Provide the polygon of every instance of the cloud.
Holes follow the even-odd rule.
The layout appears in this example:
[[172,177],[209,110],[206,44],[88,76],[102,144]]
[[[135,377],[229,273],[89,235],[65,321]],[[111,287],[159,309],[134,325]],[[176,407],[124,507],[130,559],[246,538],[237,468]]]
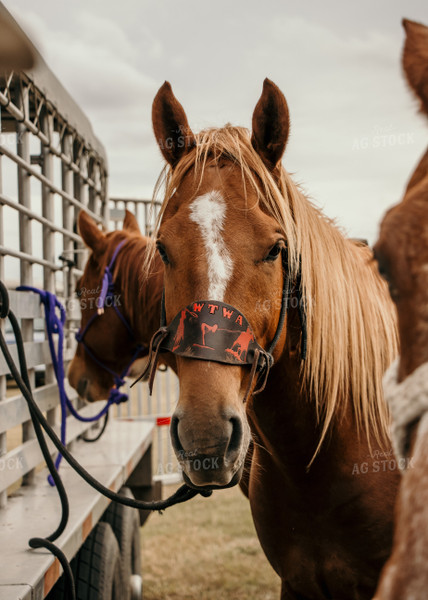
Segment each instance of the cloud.
[[153,142],[150,119],[151,102],[157,89],[157,82],[136,67],[135,63],[138,59],[137,49],[121,27],[112,20],[92,14],[85,9],[74,15],[75,25],[71,30],[59,27],[52,30],[37,14],[27,10],[19,20],[31,23],[32,35],[39,40],[44,40],[44,58],[49,66],[91,120],[96,134],[106,148],[109,160],[110,182],[110,192],[122,196],[128,194],[134,196],[149,195],[155,179],[142,165],[153,164],[160,170],[161,165],[156,155],[152,160],[144,150],[147,141]]
[[[152,98],[164,80],[169,78],[195,129],[229,122],[250,126],[252,112],[260,94],[264,77],[270,76],[286,94],[291,116],[291,134],[284,163],[329,215],[337,218],[351,235],[374,237],[377,223],[388,206],[399,199],[405,182],[426,144],[427,131],[404,84],[400,69],[400,56],[403,38],[397,7],[374,9],[367,0],[352,9],[352,20],[339,3],[331,0],[321,9],[314,3],[292,9],[285,3],[266,1],[262,13],[258,2],[238,0],[233,3],[219,0],[215,6],[193,0],[153,2],[127,0],[122,7],[112,2],[74,0],[73,5],[59,5],[53,0],[46,0],[35,9],[31,0],[16,0],[12,8],[19,21],[41,41],[48,64],[93,122],[95,132],[106,146],[110,167],[110,193],[120,195],[149,195],[162,163],[151,130],[150,114]],[[409,11],[420,5],[415,1],[408,4]]]

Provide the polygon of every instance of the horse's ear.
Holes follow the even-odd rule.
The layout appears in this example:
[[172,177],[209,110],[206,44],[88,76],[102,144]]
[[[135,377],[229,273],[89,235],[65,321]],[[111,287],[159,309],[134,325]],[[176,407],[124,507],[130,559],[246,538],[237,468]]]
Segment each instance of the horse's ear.
[[185,153],[196,144],[195,137],[189,126],[186,115],[182,106],[175,97],[172,91],[171,85],[166,81],[159,90],[153,102],[152,111],[152,119],[154,132],[156,140],[164,157],[173,168],[176,165]]
[[140,229],[136,218],[130,211],[126,210],[125,211],[125,216],[122,229],[131,232],[141,234]]
[[86,246],[87,246],[94,252],[99,253],[105,250],[106,244],[106,239],[105,235],[98,227],[95,221],[84,211],[80,211],[78,218],[78,226],[79,232]]
[[423,112],[428,113],[428,27],[416,22],[405,19],[403,19],[403,26],[406,32],[406,39],[404,47],[402,61],[405,74],[409,84],[421,102]]
[[273,82],[266,78],[263,84],[263,91],[254,111],[252,121],[252,133],[251,142],[253,147],[260,156],[267,168],[272,171],[277,167],[281,159],[285,149],[289,132],[289,113],[287,103],[283,94],[280,90]]

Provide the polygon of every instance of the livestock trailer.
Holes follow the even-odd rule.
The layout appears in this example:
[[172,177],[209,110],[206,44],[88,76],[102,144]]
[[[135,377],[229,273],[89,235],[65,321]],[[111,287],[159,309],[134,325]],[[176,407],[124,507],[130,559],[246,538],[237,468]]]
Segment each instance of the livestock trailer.
[[[0,74],[0,280],[6,283],[12,308],[19,320],[23,335],[33,396],[50,424],[59,432],[59,398],[39,295],[32,292],[15,291],[18,285],[36,286],[55,294],[66,308],[64,351],[65,368],[75,352],[74,334],[80,321],[80,306],[74,295],[76,280],[80,277],[87,255],[76,227],[79,210],[86,210],[95,221],[107,228],[119,227],[126,207],[133,211],[146,231],[153,226],[153,215],[147,201],[108,198],[108,167],[105,149],[94,133],[89,120],[36,51],[36,61],[33,70],[22,72],[9,71]],[[28,538],[46,536],[58,525],[60,506],[56,490],[50,486],[26,402],[15,386],[4,358],[0,357],[0,600],[34,600],[63,597],[62,569],[57,559],[44,549],[30,550]],[[161,480],[178,480],[180,475],[166,438],[168,420],[177,392],[173,373],[160,374],[153,397],[149,397],[146,384],[139,384],[128,404],[117,409],[102,437],[94,444],[85,443],[85,437],[95,435],[99,426],[67,417],[67,446],[80,463],[108,489],[147,500],[160,497]],[[63,461],[60,471],[69,499],[70,513],[67,527],[56,543],[71,562],[80,588],[100,586],[100,598],[141,598],[139,534],[147,513],[112,503],[88,485]],[[84,404],[66,381],[67,395],[82,416],[95,415],[100,409],[99,403]],[[105,574],[110,572],[124,584],[119,595],[103,591]],[[1,326],[13,356],[17,355],[15,341],[6,321],[2,319]],[[6,9],[0,4],[1,16],[14,23]],[[152,450],[155,440],[157,466],[153,469]],[[55,448],[48,442],[53,455]]]

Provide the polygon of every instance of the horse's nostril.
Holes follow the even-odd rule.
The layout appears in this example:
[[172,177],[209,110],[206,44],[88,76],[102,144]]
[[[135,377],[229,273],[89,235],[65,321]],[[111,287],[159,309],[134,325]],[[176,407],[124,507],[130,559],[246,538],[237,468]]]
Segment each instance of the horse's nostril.
[[84,398],[86,397],[86,393],[89,385],[89,380],[86,378],[81,378],[78,382],[77,387],[76,389],[80,397]]
[[241,447],[243,435],[243,431],[242,422],[239,417],[233,417],[229,420],[232,426],[232,432],[226,452],[226,457],[230,460],[234,458],[239,452]]
[[172,444],[176,453],[184,453],[183,447],[179,439],[178,430],[179,419],[177,416],[173,415],[171,419],[170,429],[170,433]]

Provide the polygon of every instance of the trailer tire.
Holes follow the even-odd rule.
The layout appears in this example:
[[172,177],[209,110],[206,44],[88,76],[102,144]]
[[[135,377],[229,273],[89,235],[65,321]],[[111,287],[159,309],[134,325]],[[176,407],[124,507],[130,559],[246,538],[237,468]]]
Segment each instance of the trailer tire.
[[[122,577],[119,546],[113,531],[108,523],[99,522],[89,535],[77,554],[70,563],[75,581],[76,595],[76,600],[122,600],[124,587]],[[45,600],[63,600],[65,596],[65,586],[64,575],[62,575]]]
[[[121,568],[124,587],[122,598],[124,600],[130,600],[135,597],[135,585],[136,577],[133,581],[131,576],[137,576],[141,579],[141,556],[140,533],[140,525],[139,514],[137,510],[112,501],[102,517],[102,521],[108,523],[111,527],[115,535],[119,545],[121,557]],[[131,490],[127,487],[122,487],[119,493],[129,498],[134,498]]]
[[86,540],[76,557],[75,574],[76,592],[77,600],[123,600],[123,583],[120,565],[120,550],[115,536],[108,523],[99,522]]

